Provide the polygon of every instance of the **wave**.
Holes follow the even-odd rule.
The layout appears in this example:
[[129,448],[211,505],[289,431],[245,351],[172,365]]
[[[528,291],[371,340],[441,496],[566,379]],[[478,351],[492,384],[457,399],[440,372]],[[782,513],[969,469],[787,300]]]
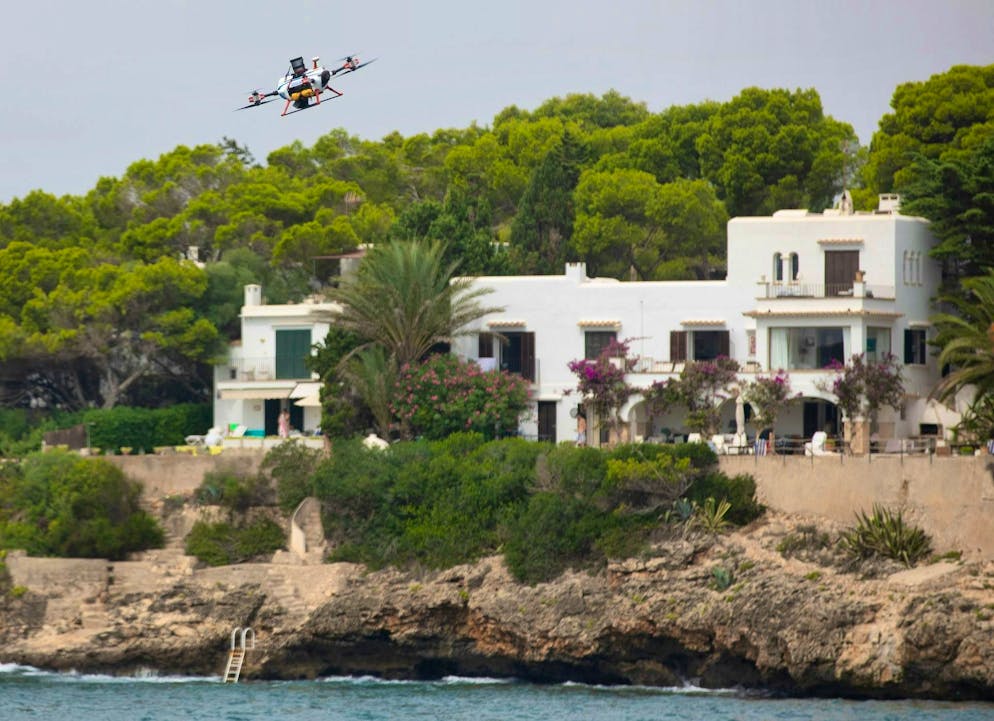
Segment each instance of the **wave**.
[[0,674],[17,677],[28,678],[41,677],[58,681],[86,683],[162,683],[166,684],[181,683],[220,683],[220,676],[195,676],[161,675],[153,669],[141,669],[130,675],[121,675],[80,673],[76,671],[67,671],[63,672],[43,670],[32,666],[13,663],[0,663]]
[[330,676],[317,678],[317,682],[347,685],[440,685],[448,686],[457,685],[501,685],[517,683],[517,679],[506,678],[447,676],[437,680],[416,680],[386,679],[369,675],[361,676]]
[[[358,686],[404,686],[497,686],[530,683],[517,678],[448,676],[435,680],[409,680],[389,679],[368,675],[360,676],[329,676],[316,679],[318,683]],[[612,693],[627,693],[673,695],[732,696],[750,695],[743,688],[729,688],[715,689],[702,687],[689,682],[683,685],[666,687],[639,685],[616,685],[596,684],[568,681],[547,688],[579,689]],[[544,684],[534,684],[539,687]]]

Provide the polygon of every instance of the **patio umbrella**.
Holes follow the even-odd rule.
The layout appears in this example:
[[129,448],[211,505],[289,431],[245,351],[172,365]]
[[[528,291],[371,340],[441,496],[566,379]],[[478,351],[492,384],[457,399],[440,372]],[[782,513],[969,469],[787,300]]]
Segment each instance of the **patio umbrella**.
[[737,436],[743,436],[745,433],[745,404],[740,391],[736,399],[735,415],[736,433]]

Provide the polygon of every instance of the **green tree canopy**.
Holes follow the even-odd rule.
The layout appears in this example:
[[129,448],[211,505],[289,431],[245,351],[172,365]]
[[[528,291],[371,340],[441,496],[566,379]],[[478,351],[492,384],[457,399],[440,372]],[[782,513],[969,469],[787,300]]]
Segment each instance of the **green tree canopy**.
[[871,142],[868,159],[862,175],[866,190],[872,194],[897,191],[904,193],[904,186],[914,179],[908,168],[919,157],[940,162],[952,160],[976,147],[994,132],[994,65],[980,67],[960,65],[923,81],[903,83],[897,87],[891,101],[892,112],[883,116]]

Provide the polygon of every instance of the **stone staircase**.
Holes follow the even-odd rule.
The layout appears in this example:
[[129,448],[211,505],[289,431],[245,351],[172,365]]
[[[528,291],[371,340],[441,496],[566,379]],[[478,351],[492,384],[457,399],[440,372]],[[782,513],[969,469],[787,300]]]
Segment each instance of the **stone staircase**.
[[323,563],[327,550],[321,514],[321,504],[316,498],[310,497],[304,499],[299,505],[292,516],[290,534],[290,551],[294,554],[305,564],[318,564]]

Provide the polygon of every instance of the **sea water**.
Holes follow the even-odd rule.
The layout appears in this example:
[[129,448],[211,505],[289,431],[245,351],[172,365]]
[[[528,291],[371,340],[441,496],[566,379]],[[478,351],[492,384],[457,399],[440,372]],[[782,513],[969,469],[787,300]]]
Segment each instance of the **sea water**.
[[909,701],[852,701],[837,699],[779,699],[733,691],[708,691],[697,688],[602,687],[573,684],[544,686],[506,680],[450,678],[434,682],[394,682],[363,678],[331,678],[314,681],[221,683],[220,678],[138,676],[130,677],[47,673],[23,666],[0,665],[0,720],[9,721],[36,719],[63,721],[236,721],[292,719],[296,721],[435,721],[699,721],[923,721],[930,718],[952,721],[988,721],[994,717],[994,704]]

